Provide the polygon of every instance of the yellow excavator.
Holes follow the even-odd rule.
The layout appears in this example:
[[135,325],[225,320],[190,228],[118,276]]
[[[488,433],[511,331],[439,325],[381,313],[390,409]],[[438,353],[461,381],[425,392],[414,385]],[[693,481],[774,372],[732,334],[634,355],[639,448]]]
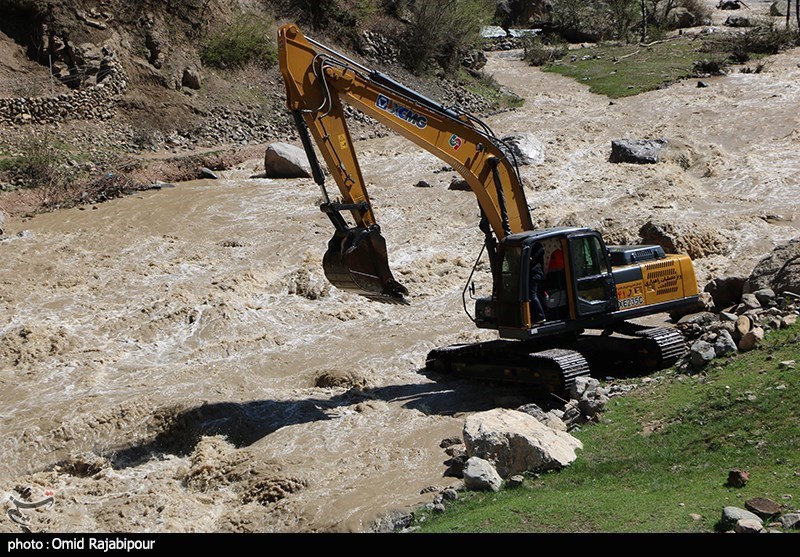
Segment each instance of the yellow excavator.
[[[577,377],[591,375],[593,362],[627,361],[653,368],[673,365],[687,351],[683,337],[671,327],[649,327],[632,323],[630,319],[689,308],[698,304],[698,287],[692,262],[687,255],[666,254],[660,245],[607,246],[599,232],[583,227],[534,228],[512,149],[475,116],[444,106],[304,35],[295,24],[288,24],[278,29],[278,59],[286,87],[287,105],[292,114],[316,181],[323,193],[322,209],[336,228],[322,262],[327,279],[338,288],[386,303],[407,304],[408,289],[395,280],[389,267],[386,243],[374,214],[345,117],[345,103],[367,115],[441,159],[461,175],[476,197],[481,212],[480,225],[493,279],[491,297],[476,298],[474,314],[466,313],[479,328],[498,330],[499,340],[438,348],[428,353],[426,369],[482,379],[516,382],[559,395],[569,392]],[[339,190],[339,197],[330,198],[314,144],[321,154]]]

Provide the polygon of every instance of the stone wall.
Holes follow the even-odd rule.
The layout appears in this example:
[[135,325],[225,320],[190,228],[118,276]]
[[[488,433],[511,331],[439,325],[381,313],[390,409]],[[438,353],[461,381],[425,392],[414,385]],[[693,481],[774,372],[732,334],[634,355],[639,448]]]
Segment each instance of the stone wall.
[[0,125],[52,124],[69,120],[90,120],[94,119],[105,120],[110,119],[115,114],[115,102],[119,94],[126,90],[128,83],[127,75],[117,61],[111,57],[106,57],[101,64],[96,84],[52,97],[32,97],[0,98]]

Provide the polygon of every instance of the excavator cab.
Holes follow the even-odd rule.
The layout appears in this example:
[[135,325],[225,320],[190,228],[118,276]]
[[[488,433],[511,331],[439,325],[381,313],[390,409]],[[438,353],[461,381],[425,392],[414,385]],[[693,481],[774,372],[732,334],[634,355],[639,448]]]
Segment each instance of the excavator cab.
[[[581,320],[589,319],[594,315],[605,315],[617,309],[617,296],[608,251],[600,235],[595,231],[585,228],[560,227],[532,232],[524,232],[507,236],[498,244],[496,274],[492,298],[476,299],[476,322],[479,327],[497,329],[504,336],[515,338],[526,337],[539,328],[568,329]],[[531,257],[536,244],[544,248],[544,276],[539,289],[531,286]],[[532,307],[534,295],[538,296],[546,317],[545,323],[535,327]]]

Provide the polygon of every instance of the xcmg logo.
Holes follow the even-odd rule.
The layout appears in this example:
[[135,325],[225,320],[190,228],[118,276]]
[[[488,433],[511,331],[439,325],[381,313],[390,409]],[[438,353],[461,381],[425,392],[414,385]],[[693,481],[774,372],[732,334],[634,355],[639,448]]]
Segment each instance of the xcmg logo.
[[423,130],[427,125],[427,118],[423,115],[417,113],[408,108],[393,101],[383,95],[378,95],[376,102],[376,106],[400,119],[408,122]]

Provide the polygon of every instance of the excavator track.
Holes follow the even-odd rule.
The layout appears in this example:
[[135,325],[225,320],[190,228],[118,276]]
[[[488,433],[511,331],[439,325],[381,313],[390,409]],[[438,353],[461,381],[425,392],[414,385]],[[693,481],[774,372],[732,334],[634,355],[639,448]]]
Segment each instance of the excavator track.
[[426,360],[426,369],[467,378],[522,384],[534,389],[562,396],[568,395],[578,377],[590,375],[590,371],[588,363],[581,353],[570,349],[558,348],[531,351],[527,344],[511,341],[500,340],[468,345],[455,345],[431,350]]
[[654,327],[645,329],[635,332],[635,336],[645,341],[646,350],[650,354],[656,368],[665,368],[673,365],[686,353],[687,349],[686,342],[682,334],[673,329],[662,327]]
[[626,323],[616,325],[613,335],[610,331],[601,335],[582,335],[572,347],[585,355],[593,369],[617,365],[628,366],[634,371],[650,371],[667,368],[675,364],[687,351],[686,341],[679,331],[664,327],[649,327]]
[[544,349],[542,346],[518,341],[500,340],[474,344],[459,344],[432,350],[426,357],[426,370],[475,379],[521,384],[561,396],[568,395],[577,378],[591,375],[592,369],[599,371],[607,364],[620,363],[642,371],[661,369],[674,365],[687,351],[685,339],[677,330],[664,327],[646,327],[627,323],[620,326],[618,333],[625,336],[597,335],[583,335],[570,342],[564,341],[560,346]]

